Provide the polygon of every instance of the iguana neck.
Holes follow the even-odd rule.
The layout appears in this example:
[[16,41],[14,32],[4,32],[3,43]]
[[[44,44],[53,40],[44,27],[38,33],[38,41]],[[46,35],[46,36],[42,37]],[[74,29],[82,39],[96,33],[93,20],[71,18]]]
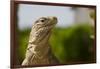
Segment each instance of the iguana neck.
[[41,28],[41,29],[37,31],[36,26],[31,30],[29,41],[28,48],[28,49],[33,48],[31,51],[35,53],[36,52],[38,54],[44,56],[42,55],[46,55],[45,54],[48,50],[49,49],[49,45],[48,41],[50,37],[51,33],[51,28],[50,27],[46,28],[48,27],[44,28]]
[[52,26],[42,27],[41,29],[37,30],[37,28],[35,28],[39,26],[35,26],[36,27],[33,27],[30,34],[29,43],[36,45],[43,45],[47,43],[51,34]]
[[46,45],[36,45],[34,49],[34,50],[38,56],[40,56],[45,57],[45,56],[48,52],[50,48],[48,43],[44,44]]

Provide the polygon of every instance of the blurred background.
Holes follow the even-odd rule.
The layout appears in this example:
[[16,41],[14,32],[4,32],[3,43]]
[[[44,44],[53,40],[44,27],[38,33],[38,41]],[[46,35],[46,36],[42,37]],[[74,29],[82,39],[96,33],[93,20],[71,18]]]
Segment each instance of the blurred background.
[[64,64],[87,63],[95,62],[95,44],[94,42],[95,38],[94,36],[95,32],[94,28],[95,18],[95,9],[80,7],[68,7],[58,6],[40,5],[33,5],[23,4],[19,4],[17,10],[17,26],[18,26],[17,30],[18,46],[16,52],[17,50],[17,58],[19,58],[15,61],[18,61],[18,64],[21,64],[25,57],[26,47],[27,49],[29,36],[31,30],[32,24],[33,26],[34,21],[41,17],[46,16],[56,16],[58,18],[58,22],[56,26],[52,31],[52,34],[50,38],[49,42],[51,46],[52,50],[53,53],[60,63]]

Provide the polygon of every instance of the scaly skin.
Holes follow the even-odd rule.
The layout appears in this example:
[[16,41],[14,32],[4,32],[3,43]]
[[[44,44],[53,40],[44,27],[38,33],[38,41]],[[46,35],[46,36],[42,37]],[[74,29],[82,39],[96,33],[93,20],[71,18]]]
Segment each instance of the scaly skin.
[[55,17],[42,17],[40,18],[36,21],[35,22],[31,30],[29,40],[28,46],[26,51],[26,55],[24,61],[23,60],[22,65],[45,65],[56,64],[57,62],[53,56],[51,52],[51,51],[48,41],[51,34],[51,31],[56,24],[57,22],[57,18]]

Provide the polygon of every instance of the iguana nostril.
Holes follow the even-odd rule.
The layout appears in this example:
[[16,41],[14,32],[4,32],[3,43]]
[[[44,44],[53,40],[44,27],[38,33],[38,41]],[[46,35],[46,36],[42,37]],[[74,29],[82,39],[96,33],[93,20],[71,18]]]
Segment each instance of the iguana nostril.
[[54,16],[53,19],[57,20],[56,16],[55,18]]

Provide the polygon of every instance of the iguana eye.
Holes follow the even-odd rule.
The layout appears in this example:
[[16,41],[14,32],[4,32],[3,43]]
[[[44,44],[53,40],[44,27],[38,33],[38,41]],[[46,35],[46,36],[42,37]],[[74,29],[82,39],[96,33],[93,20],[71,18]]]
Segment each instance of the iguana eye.
[[39,20],[42,22],[45,22],[45,20],[43,19]]
[[38,20],[34,22],[37,23],[42,22],[43,23],[48,20],[47,18],[43,17]]
[[44,22],[48,19],[46,18],[44,18],[44,17],[40,19],[40,22]]

